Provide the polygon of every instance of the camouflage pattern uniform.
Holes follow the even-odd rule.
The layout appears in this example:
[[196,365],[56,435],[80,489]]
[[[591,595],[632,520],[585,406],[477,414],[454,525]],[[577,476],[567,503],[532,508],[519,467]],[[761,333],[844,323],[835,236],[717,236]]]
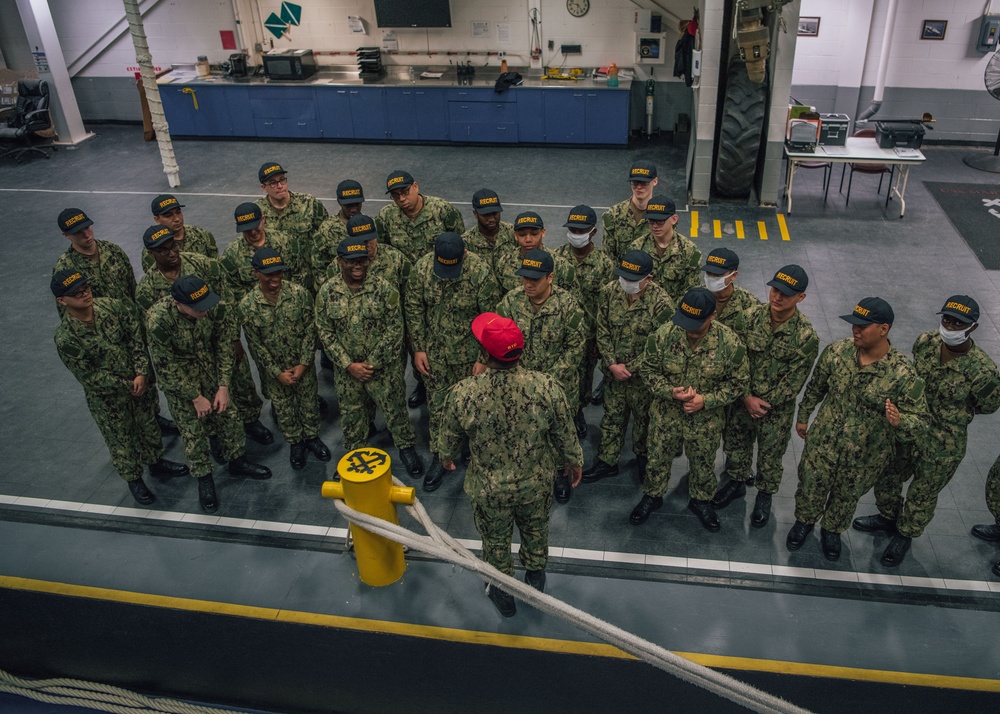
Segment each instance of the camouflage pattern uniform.
[[147,389],[142,397],[132,397],[133,379],[139,375],[146,376],[148,385],[154,377],[140,324],[131,302],[107,298],[95,298],[93,302],[94,323],[90,326],[66,314],[55,332],[55,344],[61,360],[84,388],[87,405],[110,451],[112,465],[124,481],[131,481],[141,477],[143,464],[154,464],[164,455],[160,431],[155,419],[155,390]]
[[337,248],[342,240],[347,237],[346,226],[346,221],[337,213],[323,221],[317,231],[313,247],[311,259],[311,273],[317,290],[331,277],[340,276],[340,269],[337,263]]
[[[884,358],[864,367],[858,367],[856,348],[850,338],[829,344],[822,352],[798,408],[796,423],[807,423],[812,412],[821,404],[819,412],[808,430],[804,451],[799,465],[795,517],[800,522],[813,525],[822,518],[822,528],[829,532],[841,533],[848,528],[860,497],[870,489],[892,458],[895,441],[912,442],[924,438],[928,416],[923,381],[903,354],[891,346]],[[899,410],[901,423],[894,430],[885,415],[885,400],[890,398]]]
[[290,201],[283,209],[275,209],[265,195],[256,201],[265,219],[265,229],[269,237],[272,230],[287,236],[286,250],[278,249],[285,263],[290,268],[288,276],[310,291],[315,291],[311,271],[313,250],[321,224],[330,216],[321,201],[309,194],[289,191]]
[[613,206],[602,215],[603,237],[602,249],[610,257],[616,266],[620,262],[625,252],[632,248],[636,242],[640,241],[650,234],[649,226],[640,210],[639,214],[640,218],[637,223],[631,207],[631,197]]
[[[340,404],[345,449],[349,451],[364,446],[370,422],[371,402],[382,410],[396,446],[400,450],[415,445],[415,435],[405,404],[404,368],[399,358],[403,342],[403,313],[398,290],[385,280],[368,275],[357,292],[352,291],[342,279],[330,279],[324,284],[316,298],[315,318],[319,339],[334,368],[336,388]],[[347,370],[353,362],[364,362],[375,366],[374,376],[366,383],[355,379]]]
[[376,227],[378,235],[394,248],[401,251],[412,264],[425,254],[433,250],[434,239],[441,233],[451,231],[460,235],[465,232],[464,222],[460,213],[448,202],[440,198],[422,195],[423,203],[422,209],[415,219],[408,218],[399,207],[391,203],[381,209],[376,219]]
[[986,498],[987,506],[990,512],[994,516],[997,525],[1000,525],[1000,457],[998,457],[992,466],[988,474],[986,486]]
[[[319,437],[320,417],[317,395],[318,385],[315,364],[316,336],[313,299],[308,290],[294,283],[283,281],[275,305],[268,301],[259,286],[244,297],[239,306],[239,320],[260,376],[264,395],[272,401],[279,429],[290,444],[296,444],[310,438]],[[305,365],[306,369],[298,383],[291,386],[284,385],[277,379],[279,374],[300,364]]]
[[[601,435],[598,459],[608,464],[617,464],[621,454],[630,416],[634,415],[632,422],[632,441],[634,454],[647,457],[648,412],[653,397],[640,374],[640,366],[647,338],[661,326],[670,321],[675,308],[668,295],[659,285],[650,281],[642,294],[631,305],[616,279],[604,285],[597,313],[597,347],[600,354],[605,378],[604,411],[601,422]],[[615,379],[608,368],[609,364],[624,364],[633,376],[622,382]]]
[[469,252],[474,252],[489,265],[494,282],[502,286],[502,273],[501,266],[504,262],[505,255],[509,253],[518,253],[519,249],[512,224],[501,220],[497,236],[493,239],[488,238],[481,233],[478,223],[464,233],[462,237]]
[[[914,368],[925,383],[929,415],[927,433],[918,443],[897,443],[895,457],[875,483],[876,501],[880,514],[896,522],[897,532],[908,537],[920,537],[933,517],[939,494],[952,478],[965,455],[967,443],[967,427],[976,414],[995,413],[1000,407],[1000,374],[994,361],[976,344],[964,355],[954,357],[945,364],[940,364],[942,341],[938,330],[921,334],[913,344]],[[904,501],[901,487],[912,476]]]
[[[515,245],[515,251],[505,252],[497,257],[497,266],[499,273],[499,283],[501,296],[523,286],[523,278],[515,273],[521,269],[523,256],[519,246]],[[580,282],[578,272],[574,261],[569,261],[552,251],[548,251],[553,257],[554,267],[552,284],[570,292],[579,304],[582,300]],[[541,246],[540,250],[548,250]]]
[[185,442],[185,453],[190,465],[191,476],[198,477],[211,475],[213,466],[210,456],[209,435],[218,437],[224,458],[229,462],[245,454],[245,437],[242,423],[236,409],[231,407],[220,413],[212,413],[199,420],[192,401],[200,395],[212,402],[219,387],[231,385],[234,366],[233,343],[236,337],[235,320],[227,313],[232,307],[221,302],[202,319],[191,321],[179,311],[172,296],[167,296],[155,303],[146,314],[147,331],[151,355],[171,412]]
[[[718,486],[714,468],[715,459],[725,422],[725,409],[737,395],[745,394],[749,380],[749,367],[745,348],[733,331],[714,320],[707,333],[692,350],[686,331],[672,322],[665,324],[648,337],[639,371],[652,393],[648,431],[656,436],[649,445],[649,460],[642,492],[651,497],[662,497],[667,488],[672,461],[684,448],[689,460],[689,494],[691,499],[705,501],[713,499]],[[704,398],[704,407],[695,413],[685,414],[682,402],[672,397],[672,388],[691,386]]]
[[[254,422],[259,419],[263,403],[256,391],[248,360],[240,344],[236,349],[234,369],[230,386],[231,404],[244,424]],[[226,317],[231,320],[237,320],[236,308],[239,303],[232,297],[231,286],[224,278],[220,262],[197,254],[180,252],[181,266],[179,275],[196,275],[208,285],[209,289],[219,294],[227,306]],[[169,295],[173,282],[164,276],[155,266],[142,277],[136,291],[136,302],[144,316],[156,302]],[[234,325],[235,335],[240,334]]]
[[[240,233],[224,250],[219,262],[226,278],[227,288],[237,305],[258,283],[251,261],[256,248],[252,247]],[[286,265],[285,280],[291,280],[310,290],[312,282],[308,263],[292,246],[294,241],[288,234],[266,227],[264,245],[272,248],[278,252]]]
[[[401,297],[405,295],[405,291],[412,269],[412,263],[402,252],[386,244],[379,242],[375,259],[371,262],[368,272],[369,277],[378,277],[387,281],[399,291]],[[339,264],[336,268],[339,277]]]
[[615,265],[605,252],[595,249],[579,261],[569,244],[565,244],[552,251],[554,259],[562,257],[575,266],[579,284],[578,300],[585,312],[587,329],[587,337],[580,372],[580,396],[579,403],[582,407],[590,402],[593,384],[593,376],[599,357],[596,341],[596,332],[597,312],[602,290],[607,283],[615,277]]
[[[202,228],[184,224],[184,242],[177,241],[179,249],[183,252],[198,254],[214,260],[219,259],[219,253],[216,241],[212,233]],[[141,257],[141,265],[144,272],[148,272],[155,262],[148,250],[144,248]]]
[[[52,270],[52,274],[62,270],[72,270],[81,272],[86,275],[94,297],[106,297],[118,299],[130,304],[134,302],[136,286],[135,274],[128,257],[122,248],[115,244],[104,240],[94,240],[98,248],[97,256],[98,260],[94,261],[76,251],[71,246],[60,256]],[[65,315],[66,309],[61,304],[56,303],[60,316]]]
[[549,298],[537,309],[533,306],[522,287],[510,291],[500,302],[496,309],[497,313],[514,320],[523,333],[525,345],[519,364],[525,369],[543,372],[555,378],[563,388],[574,414],[579,408],[579,371],[586,339],[586,318],[575,298],[567,291],[553,284]]
[[527,570],[543,570],[547,564],[549,519],[556,470],[567,464],[582,466],[583,455],[572,421],[573,414],[562,388],[550,376],[518,366],[508,369],[491,369],[481,375],[464,379],[449,391],[440,433],[441,460],[456,461],[467,436],[472,457],[465,475],[464,490],[470,498],[475,522],[483,541],[482,556],[485,562],[512,576],[511,540],[514,523],[520,532],[520,561]]
[[661,257],[652,235],[648,235],[634,242],[629,248],[646,251],[653,259],[653,280],[663,287],[674,302],[679,302],[688,290],[702,285],[702,274],[700,268],[702,260],[700,250],[688,239],[675,230],[673,239]]
[[419,260],[410,277],[404,300],[406,320],[413,352],[426,352],[431,374],[424,377],[428,392],[430,448],[433,453],[441,453],[438,438],[445,401],[450,388],[469,375],[481,351],[470,329],[473,319],[481,313],[493,311],[499,298],[498,290],[486,261],[469,252],[463,260],[461,277],[453,280],[441,279],[434,274],[435,256],[431,252]]
[[734,404],[732,418],[728,419],[724,440],[728,474],[731,480],[742,482],[754,481],[752,471],[754,442],[758,449],[755,487],[761,491],[772,494],[778,491],[783,476],[782,459],[790,440],[796,398],[806,381],[819,352],[819,339],[809,320],[798,309],[788,320],[772,330],[770,304],[761,304],[749,312],[744,340],[748,351],[750,371],[750,381],[747,395],[758,397],[772,404],[766,415],[758,419],[752,418],[740,399]]

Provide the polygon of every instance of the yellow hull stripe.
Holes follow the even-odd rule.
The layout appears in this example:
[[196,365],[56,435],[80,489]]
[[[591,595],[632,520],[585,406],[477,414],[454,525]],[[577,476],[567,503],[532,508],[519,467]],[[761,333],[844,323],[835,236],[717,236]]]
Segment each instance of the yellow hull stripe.
[[691,219],[690,232],[690,238],[696,238],[698,235],[698,219],[699,213],[695,209],[690,212]]
[[783,241],[789,241],[790,237],[785,218],[784,214],[779,213],[777,216],[777,220],[781,237]]
[[[77,597],[90,599],[271,621],[404,636],[557,653],[630,659],[634,657],[608,644],[473,631],[441,627],[249,606],[76,585],[0,575],[0,588]],[[696,653],[675,652],[680,656],[699,664],[713,668],[844,679],[1000,693],[1000,680],[867,669]]]

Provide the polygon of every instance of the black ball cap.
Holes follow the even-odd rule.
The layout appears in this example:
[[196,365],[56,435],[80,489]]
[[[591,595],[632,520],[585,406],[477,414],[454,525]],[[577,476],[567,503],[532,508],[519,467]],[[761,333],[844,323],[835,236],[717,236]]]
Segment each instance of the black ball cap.
[[673,323],[685,330],[691,332],[695,332],[702,328],[704,322],[716,311],[716,300],[714,295],[705,288],[693,288],[684,295],[678,306],[672,319]]
[[151,211],[153,215],[158,216],[177,208],[182,208],[185,206],[179,203],[178,199],[174,196],[169,194],[162,194],[155,197],[151,203]]
[[166,242],[174,238],[173,232],[165,226],[159,225],[155,225],[147,228],[143,235],[143,243],[146,249],[158,248]]
[[339,257],[346,260],[358,260],[368,258],[366,240],[363,234],[355,236],[348,235],[348,237],[342,239],[338,246],[337,252]]
[[258,171],[259,182],[263,184],[267,181],[281,175],[288,173],[278,162],[267,162],[262,164]]
[[337,201],[342,205],[351,205],[365,202],[363,188],[359,182],[352,180],[344,180],[339,183],[337,187]]
[[839,317],[852,324],[858,325],[877,324],[893,324],[894,318],[894,313],[888,302],[878,297],[867,297],[858,302],[851,315],[843,315]]
[[236,231],[241,232],[254,230],[260,225],[263,215],[259,206],[255,203],[249,202],[242,203],[235,209],[234,216],[236,223]]
[[434,274],[440,278],[447,280],[454,280],[461,276],[465,250],[464,240],[455,232],[445,232],[437,236],[434,243]]
[[50,289],[55,297],[62,297],[73,294],[89,283],[86,274],[74,269],[68,269],[59,271],[52,275],[50,282]]
[[588,230],[597,224],[597,217],[595,211],[589,206],[581,204],[574,207],[570,210],[566,223],[563,224],[564,227],[575,228],[583,230]]
[[60,212],[58,219],[58,224],[61,232],[72,235],[85,228],[93,225],[93,221],[89,218],[83,210],[78,208],[67,208]]
[[478,213],[485,215],[503,211],[498,194],[490,189],[482,188],[473,195],[472,204],[473,210]]
[[544,223],[540,215],[534,212],[529,211],[520,213],[516,216],[513,224],[515,231],[519,229],[534,228],[544,228]]
[[706,272],[715,275],[726,275],[739,268],[739,256],[729,248],[716,248],[707,255],[705,264],[701,269]]
[[216,306],[220,301],[220,296],[212,291],[202,279],[194,275],[185,275],[178,278],[171,287],[171,295],[178,302],[198,311],[207,311]]
[[768,286],[775,288],[786,295],[792,296],[797,295],[805,291],[809,282],[807,273],[801,266],[794,264],[790,264],[780,268],[775,274],[772,280],[767,283]]
[[949,315],[967,324],[971,324],[977,322],[980,316],[980,308],[977,302],[969,296],[965,295],[955,295],[948,298],[941,310],[936,314],[943,315]]
[[362,214],[357,214],[347,221],[346,232],[349,237],[359,237],[363,240],[368,240],[378,237],[374,220],[369,216]]
[[653,196],[647,204],[644,216],[647,219],[661,220],[669,218],[676,214],[676,207],[674,201],[666,196],[661,195],[659,196]]
[[547,252],[540,249],[534,249],[526,252],[522,259],[521,268],[516,271],[516,275],[532,279],[538,279],[550,274],[554,271],[554,261],[551,255]]
[[615,272],[617,276],[630,281],[638,281],[644,278],[652,272],[653,268],[653,260],[649,253],[641,250],[629,250],[624,255],[620,263]]
[[657,171],[655,165],[650,161],[640,160],[633,163],[630,169],[629,176],[629,181],[636,181],[649,182],[657,178]]
[[277,251],[267,245],[256,250],[251,259],[251,264],[254,270],[263,274],[270,274],[276,272],[285,270],[286,268],[281,256]]
[[395,190],[407,187],[416,182],[413,178],[407,171],[397,170],[389,174],[386,181],[386,195]]

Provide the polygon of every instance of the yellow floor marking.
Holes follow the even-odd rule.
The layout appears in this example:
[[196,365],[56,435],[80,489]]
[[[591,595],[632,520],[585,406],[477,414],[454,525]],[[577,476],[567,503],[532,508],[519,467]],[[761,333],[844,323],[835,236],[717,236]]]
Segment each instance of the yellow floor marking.
[[698,234],[698,211],[692,210],[690,216],[691,214],[690,238],[696,238]]
[[741,239],[745,239],[745,235],[743,221],[735,221],[736,238]]
[[722,238],[722,234],[721,221],[719,220],[713,220],[713,232],[715,238]]
[[758,221],[758,228],[760,240],[767,241],[768,237],[766,227],[764,221]]
[[783,241],[789,241],[790,237],[784,215],[779,213],[777,215],[777,219],[781,236]]

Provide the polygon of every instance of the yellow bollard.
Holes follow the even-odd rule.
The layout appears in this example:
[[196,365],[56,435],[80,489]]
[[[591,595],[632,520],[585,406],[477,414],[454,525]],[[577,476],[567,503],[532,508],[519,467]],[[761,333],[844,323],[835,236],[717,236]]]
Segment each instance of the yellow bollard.
[[[321,493],[323,497],[343,499],[350,508],[398,525],[395,503],[413,504],[415,500],[415,488],[393,486],[391,474],[391,459],[385,451],[373,448],[364,448],[351,451],[339,461],[337,469],[341,482],[324,482]],[[354,543],[359,575],[364,584],[382,586],[394,583],[403,575],[406,567],[402,544],[372,533],[352,523],[350,527]]]

